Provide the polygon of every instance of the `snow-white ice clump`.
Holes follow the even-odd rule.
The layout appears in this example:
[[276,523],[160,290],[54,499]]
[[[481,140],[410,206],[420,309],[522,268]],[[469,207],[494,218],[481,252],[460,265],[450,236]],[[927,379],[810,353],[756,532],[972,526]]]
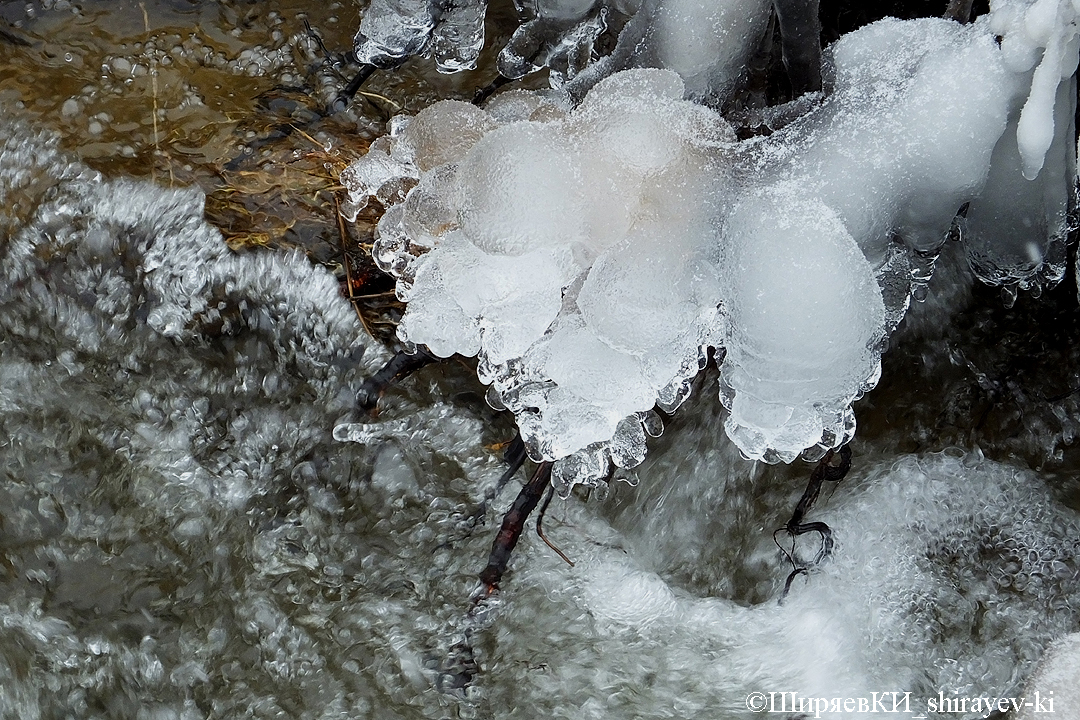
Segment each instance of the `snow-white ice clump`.
[[724,428],[746,456],[774,462],[818,456],[852,438],[856,424],[850,404],[877,382],[885,339],[903,316],[912,293],[919,299],[959,209],[969,204],[964,236],[972,266],[981,278],[1010,290],[1056,282],[1063,274],[1066,215],[1076,173],[1073,140],[1077,11],[1070,2],[996,3],[992,14],[967,27],[947,20],[884,20],[849,34],[829,49],[827,94],[800,118],[769,136],[739,142],[719,113],[685,99],[694,89],[674,70],[638,69],[617,73],[595,84],[577,107],[558,93],[511,91],[494,97],[483,109],[448,100],[392,122],[392,132],[342,175],[356,210],[374,197],[389,207],[378,228],[375,261],[398,278],[398,295],[409,303],[398,334],[440,356],[475,355],[492,404],[512,410],[533,459],[557,461],[553,477],[562,489],[641,462],[647,434],[660,430],[654,406],[670,412],[681,403],[712,348],[721,359],[721,399],[729,412]]
[[1025,705],[1017,714],[1017,720],[1035,720],[1043,712],[1051,708],[1058,712],[1077,713],[1080,709],[1080,633],[1073,633],[1056,640],[1047,650],[1025,688],[1025,697],[1036,697],[1036,693],[1047,702],[1053,703],[1048,707],[1041,703],[1037,709],[1033,702],[1030,708]]

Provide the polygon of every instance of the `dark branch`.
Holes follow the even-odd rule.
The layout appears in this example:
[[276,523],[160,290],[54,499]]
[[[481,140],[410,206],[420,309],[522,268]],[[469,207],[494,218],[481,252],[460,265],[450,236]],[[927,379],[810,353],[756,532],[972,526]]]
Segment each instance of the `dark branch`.
[[501,527],[492,547],[487,566],[478,576],[484,586],[484,594],[489,595],[498,589],[498,585],[507,567],[513,551],[525,526],[528,517],[538,504],[550,480],[552,462],[544,462],[539,465],[533,476],[520,492],[509,510],[504,517]]
[[542,526],[543,518],[554,494],[554,487],[549,485],[547,493],[537,517],[536,526],[536,530],[538,535],[548,547],[552,550],[563,560],[573,568],[576,564],[568,558],[560,549],[549,540],[543,531]]
[[[774,542],[784,552],[792,566],[792,570],[787,579],[780,599],[781,604],[785,600],[795,576],[807,574],[809,568],[818,564],[828,557],[833,547],[832,530],[825,522],[803,522],[806,515],[814,505],[820,494],[824,481],[838,482],[846,476],[851,466],[851,449],[845,445],[836,451],[830,449],[814,468],[805,490],[796,506],[791,518],[784,527],[774,532]],[[799,565],[794,558],[794,541],[797,536],[815,531],[821,536],[821,547],[811,562],[806,565]],[[792,550],[788,551],[782,547],[776,537],[781,532],[785,532],[792,540]]]
[[334,100],[331,104],[329,110],[331,114],[344,111],[348,106],[366,80],[373,74],[377,67],[369,64],[364,63],[342,91],[338,93]]
[[500,88],[513,81],[513,79],[500,74],[491,82],[486,86],[477,90],[474,95],[472,102],[475,105],[480,106],[493,94]]
[[359,408],[366,411],[373,410],[381,397],[390,386],[420,369],[439,359],[423,347],[419,346],[414,354],[398,351],[380,370],[363,382],[356,395],[356,403]]

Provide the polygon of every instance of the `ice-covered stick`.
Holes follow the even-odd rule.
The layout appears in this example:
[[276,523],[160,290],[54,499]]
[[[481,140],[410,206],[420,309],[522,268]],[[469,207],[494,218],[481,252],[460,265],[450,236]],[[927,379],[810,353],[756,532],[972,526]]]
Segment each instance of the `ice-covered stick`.
[[788,73],[794,96],[821,90],[821,47],[820,43],[821,29],[818,0],[773,0],[782,39],[783,60]]
[[413,353],[399,351],[378,371],[363,382],[356,395],[356,403],[358,408],[367,411],[374,410],[379,400],[388,387],[408,376],[438,359],[421,346]]
[[945,18],[954,20],[963,24],[970,22],[973,3],[973,0],[950,0],[944,16]]
[[[838,483],[846,476],[851,467],[852,453],[849,445],[844,444],[838,451],[829,450],[812,471],[809,482],[790,519],[784,527],[773,533],[774,541],[791,563],[792,569],[786,580],[780,600],[781,604],[789,593],[793,581],[798,575],[807,573],[809,567],[816,565],[828,557],[834,544],[831,527],[822,521],[804,522],[805,516],[817,501],[824,481]],[[797,536],[815,531],[820,534],[822,543],[818,555],[807,565],[797,565],[794,555],[794,541]],[[776,539],[776,535],[784,531],[793,541],[791,553],[784,549]]]

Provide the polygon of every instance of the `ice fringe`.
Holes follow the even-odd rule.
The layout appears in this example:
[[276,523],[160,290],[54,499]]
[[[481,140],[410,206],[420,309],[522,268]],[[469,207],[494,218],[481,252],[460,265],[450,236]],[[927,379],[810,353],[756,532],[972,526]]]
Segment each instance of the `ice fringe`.
[[575,108],[559,93],[504,92],[482,110],[449,100],[392,123],[392,132],[342,175],[356,209],[373,197],[390,206],[379,226],[375,259],[398,278],[398,295],[410,303],[398,333],[407,342],[426,344],[436,355],[475,355],[492,404],[513,410],[532,458],[557,461],[553,477],[562,492],[641,461],[654,405],[670,413],[685,397],[710,348],[726,351],[721,380],[727,432],[746,456],[773,462],[816,456],[851,439],[856,425],[850,404],[878,381],[883,343],[903,316],[912,293],[920,298],[959,207],[971,202],[964,237],[972,267],[983,280],[1010,288],[1050,285],[1063,276],[1067,211],[1075,182],[1074,112],[1077,8],[1069,2],[1053,2],[1054,23],[1039,25],[1051,1],[995,3],[993,13],[966,27],[946,20],[883,21],[849,34],[829,50],[830,90],[809,113],[770,136],[738,143],[721,115],[683,99],[688,89],[680,75],[666,70],[629,70],[600,81]]

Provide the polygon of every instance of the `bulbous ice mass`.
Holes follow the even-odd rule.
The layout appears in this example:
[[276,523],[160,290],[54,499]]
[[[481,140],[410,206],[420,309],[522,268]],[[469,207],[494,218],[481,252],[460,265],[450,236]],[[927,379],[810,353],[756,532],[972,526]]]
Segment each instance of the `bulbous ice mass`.
[[[564,462],[554,476],[580,481],[605,475],[612,463],[628,468],[643,458],[644,427],[655,404],[672,410],[682,401],[720,324],[716,253],[719,222],[729,198],[727,172],[717,160],[735,141],[729,126],[713,112],[683,99],[682,79],[670,71],[636,69],[600,82],[579,108],[571,110],[557,100],[521,93],[491,101],[491,113],[448,101],[431,107],[378,149],[378,169],[397,162],[399,176],[420,179],[405,201],[391,208],[379,224],[375,259],[399,278],[398,295],[410,302],[398,332],[408,342],[427,345],[436,355],[480,355],[482,379],[493,386],[492,400],[516,412],[526,444],[535,458],[561,461],[578,452],[586,454]],[[366,157],[342,176],[356,208],[392,181],[381,174],[365,178]],[[463,127],[469,140],[447,147],[411,141],[418,124],[437,117],[441,127]],[[568,472],[570,463],[588,478]]]
[[[398,295],[409,303],[399,331],[405,341],[428,345],[437,355],[475,355],[492,404],[513,411],[532,457],[556,462],[552,480],[563,490],[641,461],[645,435],[659,431],[652,407],[674,411],[713,348],[719,358],[726,431],[746,456],[773,462],[820,454],[849,440],[856,428],[851,404],[878,381],[883,342],[924,288],[959,209],[968,202],[967,251],[977,274],[991,283],[1026,287],[1060,279],[1066,211],[1075,176],[1071,83],[1055,83],[1052,136],[1035,181],[1023,176],[1033,165],[1023,115],[1039,88],[1035,60],[1013,57],[1064,42],[1062,57],[1076,55],[1076,35],[1055,29],[1031,36],[1036,5],[1005,4],[971,26],[938,19],[880,21],[848,35],[829,50],[829,94],[803,101],[804,114],[771,135],[740,142],[720,114],[685,99],[688,81],[672,70],[638,69],[616,73],[592,86],[576,108],[560,93],[515,91],[494,97],[483,111],[460,103],[437,103],[411,121],[396,119],[393,133],[342,176],[357,207],[373,195],[392,205],[379,225],[374,257],[398,278]],[[1053,17],[1076,17],[1062,2]],[[415,182],[403,203],[393,193]],[[413,137],[445,137],[449,142],[416,142]],[[1062,59],[1059,74],[1075,67]]]
[[551,248],[584,240],[584,191],[580,168],[565,135],[549,123],[511,123],[485,135],[462,161],[457,172],[460,179],[460,203],[458,215],[463,231],[478,248],[492,254],[516,256],[536,249]]
[[724,404],[731,410],[724,427],[743,451],[753,457],[791,461],[802,450],[821,442],[826,449],[848,440],[855,428],[850,405],[879,375],[880,345],[884,335],[885,315],[881,292],[871,266],[837,214],[821,202],[769,191],[743,200],[729,218],[724,238],[726,250],[721,275],[730,327],[727,342],[728,351],[722,367]]

